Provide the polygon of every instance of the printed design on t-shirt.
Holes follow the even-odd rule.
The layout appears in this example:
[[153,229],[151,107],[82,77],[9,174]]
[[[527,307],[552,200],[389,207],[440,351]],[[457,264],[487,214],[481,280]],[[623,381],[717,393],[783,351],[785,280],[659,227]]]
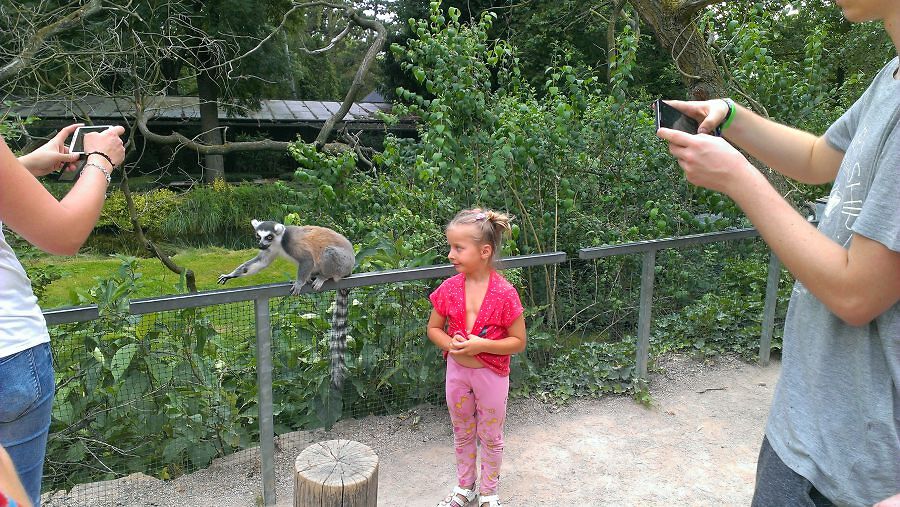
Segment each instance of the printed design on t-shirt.
[[843,222],[844,231],[839,235],[842,237],[842,244],[845,248],[849,245],[853,224],[861,212],[863,200],[862,176],[861,166],[858,160],[854,165],[848,176],[844,189],[841,210],[841,214],[844,219]]
[[830,196],[826,205],[824,213],[825,217],[828,218],[830,217],[836,207],[841,204],[842,198],[841,192],[835,189]]
[[851,144],[852,150],[848,149],[845,153],[845,158],[848,154],[856,159],[853,164],[842,178],[836,182],[830,195],[824,214],[826,219],[830,219],[836,209],[840,209],[840,216],[833,219],[840,221],[836,225],[835,235],[834,239],[847,248],[852,237],[852,227],[861,212],[865,190],[862,183],[862,167],[859,159],[865,148],[868,135],[868,127],[865,127],[855,135]]
[[792,290],[792,295],[804,295],[808,294],[808,289],[806,289],[804,285],[798,279],[794,284]]

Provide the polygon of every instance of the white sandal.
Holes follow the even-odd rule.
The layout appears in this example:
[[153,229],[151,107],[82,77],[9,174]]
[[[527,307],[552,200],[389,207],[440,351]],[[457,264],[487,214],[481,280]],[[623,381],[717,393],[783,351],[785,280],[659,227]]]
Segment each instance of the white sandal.
[[494,495],[486,496],[479,495],[478,506],[481,507],[487,503],[487,507],[501,507],[498,495]]
[[[437,507],[468,507],[477,495],[474,489],[467,489],[455,486],[452,493],[437,505]],[[460,500],[459,495],[465,498],[465,504]]]

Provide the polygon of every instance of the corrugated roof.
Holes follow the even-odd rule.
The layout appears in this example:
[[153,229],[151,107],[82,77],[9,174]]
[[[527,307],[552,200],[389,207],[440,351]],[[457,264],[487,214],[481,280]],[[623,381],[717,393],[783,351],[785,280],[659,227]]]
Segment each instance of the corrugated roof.
[[[2,113],[23,116],[35,116],[45,120],[60,119],[72,120],[89,118],[94,122],[103,119],[114,120],[134,116],[134,108],[131,100],[100,97],[86,97],[73,100],[64,98],[34,102],[21,99],[12,99],[16,106],[9,108],[0,106]],[[262,101],[259,109],[232,108],[228,110],[220,106],[218,110],[220,121],[240,123],[274,123],[288,125],[311,125],[325,123],[339,108],[341,103],[332,101],[314,101],[267,99]],[[200,117],[198,97],[161,96],[149,99],[145,109],[149,121],[156,123],[169,123],[198,122]],[[384,102],[359,102],[353,104],[342,123],[370,124],[383,129],[383,124],[377,116],[377,112],[390,112],[392,104]]]

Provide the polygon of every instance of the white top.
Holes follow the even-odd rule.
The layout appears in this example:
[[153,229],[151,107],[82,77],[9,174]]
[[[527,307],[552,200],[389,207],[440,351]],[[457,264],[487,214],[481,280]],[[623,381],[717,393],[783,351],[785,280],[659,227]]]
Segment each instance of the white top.
[[6,241],[0,224],[0,358],[9,356],[37,345],[50,341],[46,323],[38,304],[25,270]]

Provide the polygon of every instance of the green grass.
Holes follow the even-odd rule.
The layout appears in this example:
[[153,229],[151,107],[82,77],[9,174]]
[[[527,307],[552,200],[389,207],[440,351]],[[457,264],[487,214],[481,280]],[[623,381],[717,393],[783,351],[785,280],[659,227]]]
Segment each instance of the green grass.
[[[173,258],[175,263],[192,270],[195,275],[198,290],[238,287],[290,281],[296,276],[296,268],[288,261],[280,258],[265,270],[254,275],[230,280],[226,286],[217,285],[217,280],[220,274],[229,272],[242,263],[255,256],[258,250],[252,249],[234,251],[217,248],[180,250]],[[54,265],[60,269],[62,277],[49,285],[39,305],[45,310],[74,304],[76,300],[73,296],[76,290],[83,292],[96,285],[96,278],[106,278],[112,276],[121,264],[117,258],[91,255],[78,255],[74,257],[57,257],[49,256],[23,262],[26,268],[33,265]],[[157,258],[139,259],[138,263],[144,287],[135,295],[139,298],[175,294],[179,276],[166,268]]]

